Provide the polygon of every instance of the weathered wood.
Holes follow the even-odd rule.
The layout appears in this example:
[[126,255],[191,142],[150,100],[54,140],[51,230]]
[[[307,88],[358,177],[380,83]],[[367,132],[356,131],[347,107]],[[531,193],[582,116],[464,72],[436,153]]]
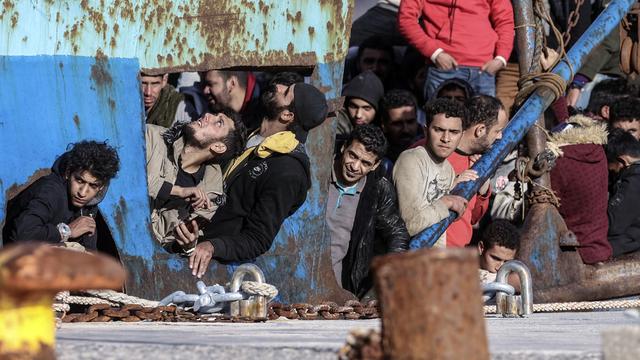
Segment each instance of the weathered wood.
[[478,257],[476,252],[466,249],[426,249],[408,253],[387,255],[374,260],[373,269],[377,293],[379,297],[382,314],[382,339],[385,358],[394,359],[489,359],[488,349],[478,272]]

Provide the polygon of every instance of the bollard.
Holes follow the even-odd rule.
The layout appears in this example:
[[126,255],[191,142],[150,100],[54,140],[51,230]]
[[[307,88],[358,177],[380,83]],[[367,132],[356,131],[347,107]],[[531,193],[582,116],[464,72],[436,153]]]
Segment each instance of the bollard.
[[[231,302],[230,307],[231,316],[238,316],[256,318],[267,318],[267,300],[265,296],[259,295],[251,295],[248,299]],[[245,275],[249,274],[253,276],[254,280],[259,283],[265,283],[265,278],[261,269],[256,265],[247,263],[238,267],[233,274],[231,282],[230,292],[239,292],[241,284],[244,279]]]
[[25,243],[6,247],[0,250],[0,359],[55,359],[55,324],[52,306],[54,295],[62,290],[101,289],[121,289],[125,279],[125,271],[117,261],[106,256],[86,253],[35,243]]
[[382,345],[385,358],[394,359],[475,359],[480,360],[489,359],[489,355],[478,271],[478,259],[477,252],[467,249],[422,249],[414,252],[388,255],[375,258],[372,265],[376,289],[379,298],[382,314]]

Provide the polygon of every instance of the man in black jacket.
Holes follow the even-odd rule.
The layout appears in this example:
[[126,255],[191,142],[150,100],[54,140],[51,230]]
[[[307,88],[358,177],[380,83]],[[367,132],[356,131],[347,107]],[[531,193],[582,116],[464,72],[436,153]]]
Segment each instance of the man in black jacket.
[[[325,121],[328,109],[324,94],[310,84],[297,83],[290,86],[274,85],[262,95],[265,114],[259,129],[249,137],[246,151],[229,165],[225,172],[227,202],[219,208],[196,245],[196,249],[190,257],[190,267],[194,276],[202,277],[212,259],[223,262],[245,261],[254,259],[269,250],[277,233],[285,219],[296,211],[304,203],[310,184],[310,163],[304,147],[308,131]],[[190,242],[196,239],[199,228],[193,221],[189,226],[182,224],[177,227],[176,234],[183,242]]]
[[71,241],[79,243],[89,250],[97,250],[97,245],[95,217],[98,210],[96,205],[101,201],[106,193],[109,181],[115,176],[119,169],[119,160],[116,150],[105,143],[90,141],[82,141],[74,145],[72,149],[58,158],[52,168],[52,173],[37,180],[8,202],[6,220],[2,235],[4,245],[21,241],[39,241],[55,244]]
[[610,170],[619,174],[609,198],[608,211],[609,225],[608,238],[611,245],[614,258],[624,254],[640,250],[640,211],[638,207],[640,200],[640,141],[636,140],[633,135],[626,132],[614,129],[610,135],[607,147],[607,156]]
[[362,298],[372,286],[369,270],[370,262],[374,255],[407,250],[410,238],[404,222],[399,214],[395,189],[385,177],[383,171],[377,171],[388,145],[381,129],[372,125],[362,125],[356,127],[343,147],[339,156],[334,162],[329,188],[326,219],[331,236],[331,254],[333,269],[337,279],[343,288]]

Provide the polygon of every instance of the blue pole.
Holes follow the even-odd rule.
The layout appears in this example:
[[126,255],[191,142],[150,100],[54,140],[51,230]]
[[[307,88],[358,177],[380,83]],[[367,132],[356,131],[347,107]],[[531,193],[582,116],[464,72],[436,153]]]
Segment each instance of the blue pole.
[[[473,165],[472,169],[477,171],[479,178],[474,182],[466,182],[458,184],[450,193],[469,199],[477,192],[480,187],[495,171],[498,165],[515,147],[543,112],[554,100],[554,96],[550,89],[540,88],[531,95],[515,115],[504,130],[502,139],[498,141]],[[591,25],[570,50],[567,55],[567,59],[571,67],[565,61],[561,62],[553,69],[553,73],[560,75],[566,82],[570,81],[573,74],[571,70],[576,71],[582,66],[584,60],[594,48],[600,44],[603,40],[619,23],[636,1],[632,0],[613,0]],[[434,225],[424,230],[411,239],[410,249],[418,249],[432,246],[446,229],[456,218],[456,214],[451,211],[449,217]]]

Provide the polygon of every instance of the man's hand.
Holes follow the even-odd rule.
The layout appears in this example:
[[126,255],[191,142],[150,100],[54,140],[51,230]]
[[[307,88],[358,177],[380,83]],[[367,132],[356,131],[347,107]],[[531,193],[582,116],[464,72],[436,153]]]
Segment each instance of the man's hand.
[[568,92],[566,97],[568,105],[575,108],[577,103],[580,98],[581,92],[581,90],[576,88],[571,88]]
[[93,235],[95,231],[96,227],[95,221],[92,217],[86,216],[80,216],[69,224],[69,228],[71,229],[71,233],[70,238],[74,239],[84,235],[85,234]]
[[435,62],[436,67],[441,70],[452,70],[457,69],[458,65],[458,64],[454,58],[450,55],[443,51],[436,57]]
[[176,237],[176,241],[183,247],[187,246],[198,240],[199,232],[199,228],[197,223],[194,219],[189,223],[182,223],[177,226],[174,230]]
[[456,212],[460,217],[466,209],[468,202],[465,198],[455,195],[444,195],[441,199],[445,204],[449,210]]
[[171,194],[187,200],[192,204],[193,209],[200,209],[198,208],[210,209],[212,206],[211,202],[205,192],[201,189],[197,187],[187,187],[173,186]]
[[210,262],[214,253],[214,248],[211,242],[207,241],[202,242],[197,244],[195,250],[189,258],[189,266],[192,271],[192,275],[196,276],[200,279],[202,277],[208,268]]
[[497,59],[494,59],[487,62],[481,67],[481,71],[489,74],[493,76],[495,76],[504,66],[503,62]]
[[472,181],[476,180],[480,176],[478,176],[476,171],[475,170],[467,169],[455,177],[452,188],[463,182]]

